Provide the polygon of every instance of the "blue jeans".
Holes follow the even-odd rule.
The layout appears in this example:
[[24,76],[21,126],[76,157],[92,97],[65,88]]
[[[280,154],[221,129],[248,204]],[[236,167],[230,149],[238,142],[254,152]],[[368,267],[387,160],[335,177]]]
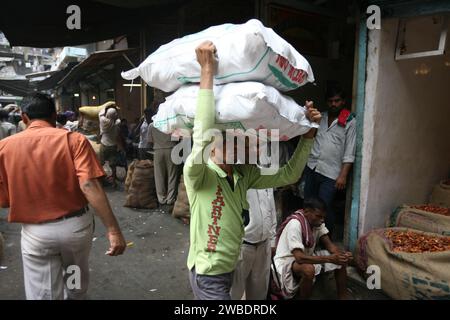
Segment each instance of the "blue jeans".
[[327,212],[325,220],[325,224],[328,229],[332,234],[334,228],[335,222],[335,214],[332,208],[332,204],[336,191],[335,185],[336,181],[322,175],[318,173],[306,166],[305,169],[305,182],[304,193],[305,199],[312,198],[318,198],[322,199],[325,203],[327,207]]

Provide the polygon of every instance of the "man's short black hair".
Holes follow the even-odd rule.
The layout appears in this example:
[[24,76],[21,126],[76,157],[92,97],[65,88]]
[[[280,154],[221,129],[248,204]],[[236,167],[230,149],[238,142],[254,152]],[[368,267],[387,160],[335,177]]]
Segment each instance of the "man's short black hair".
[[31,96],[26,98],[23,103],[22,108],[22,112],[26,114],[30,120],[35,119],[50,119],[52,115],[56,113],[56,109],[54,101],[49,95],[41,93],[36,93]]
[[326,98],[329,99],[333,97],[338,96],[344,100],[346,98],[344,90],[338,85],[335,85],[328,88],[326,94]]
[[66,115],[62,113],[58,113],[56,119],[56,120],[59,124],[64,125],[66,124],[68,120]]
[[6,110],[0,109],[0,120],[8,120],[9,116],[9,114]]
[[321,211],[325,213],[327,208],[326,209],[326,204],[322,199],[318,198],[306,198],[304,202],[304,209],[308,209],[317,210]]

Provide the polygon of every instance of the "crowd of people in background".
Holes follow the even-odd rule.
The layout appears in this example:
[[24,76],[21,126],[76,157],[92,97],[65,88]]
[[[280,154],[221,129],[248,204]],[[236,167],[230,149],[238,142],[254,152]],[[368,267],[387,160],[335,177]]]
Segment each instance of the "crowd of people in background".
[[[226,147],[215,142],[209,162],[199,164],[194,160],[202,155],[210,140],[195,140],[204,131],[213,126],[214,110],[211,74],[208,70],[213,70],[215,47],[209,43],[197,48],[198,63],[207,71],[202,73],[198,105],[194,126],[193,148],[183,167],[172,161],[171,152],[178,142],[152,125],[152,117],[162,101],[156,99],[152,105],[144,110],[142,117],[129,124],[121,115],[116,105],[101,110],[98,117],[98,140],[100,147],[98,156],[78,131],[83,133],[83,118],[75,111],[56,112],[53,100],[47,96],[39,94],[24,102],[22,108],[12,105],[0,109],[0,170],[0,205],[10,208],[9,221],[23,223],[22,242],[26,294],[28,299],[54,299],[63,297],[62,278],[41,291],[40,286],[50,276],[42,267],[49,265],[51,270],[78,262],[88,274],[87,259],[91,245],[92,231],[90,226],[78,244],[81,254],[67,255],[55,264],[53,256],[56,251],[64,249],[74,239],[57,236],[64,230],[71,230],[92,221],[92,215],[87,215],[89,202],[107,227],[111,245],[109,255],[119,255],[125,250],[124,240],[103,189],[105,173],[103,167],[107,162],[112,174],[105,179],[113,188],[117,186],[117,165],[126,169],[130,159],[149,160],[153,162],[158,205],[170,212],[176,200],[179,180],[183,172],[191,212],[190,249],[188,259],[189,275],[194,296],[198,299],[252,299],[310,297],[315,277],[322,272],[334,271],[339,298],[348,298],[345,267],[353,260],[351,254],[340,249],[332,242],[335,219],[332,204],[336,191],[345,189],[355,154],[355,118],[345,107],[345,94],[340,88],[332,88],[327,94],[328,111],[320,113],[310,101],[306,103],[309,119],[319,125],[300,138],[295,150],[291,150],[278,173],[266,176],[260,174],[256,166],[223,164],[216,161],[219,155],[226,159]],[[298,185],[301,177],[304,182],[304,203],[282,221],[278,221],[274,195],[274,189],[289,185]],[[13,164],[11,158],[21,152],[25,155],[31,144],[43,152],[32,152],[26,157],[28,165],[37,172],[24,176],[19,171],[21,159]],[[39,257],[32,253],[49,246],[47,232],[63,243]],[[36,194],[29,194],[27,199],[15,196],[21,184],[35,186]],[[88,278],[82,280],[83,289],[65,292],[72,298],[85,298]],[[24,213],[27,205],[41,208],[41,214],[29,217]],[[72,190],[67,199],[54,199],[53,195],[62,190]],[[58,172],[37,168],[31,163],[46,163]],[[43,198],[40,190],[55,190]],[[42,172],[55,178],[38,179]],[[21,181],[9,182],[21,176]],[[62,152],[58,157],[54,151]]]

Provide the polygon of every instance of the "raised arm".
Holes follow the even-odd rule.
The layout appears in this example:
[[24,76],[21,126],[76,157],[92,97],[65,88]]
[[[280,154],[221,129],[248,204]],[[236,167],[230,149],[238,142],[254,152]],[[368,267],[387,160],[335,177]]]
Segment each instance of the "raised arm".
[[106,195],[99,179],[104,176],[104,172],[96,157],[95,153],[87,139],[79,134],[72,132],[69,136],[69,144],[72,150],[72,154],[76,173],[79,181],[80,188],[90,205],[94,208],[95,212],[101,219],[107,230],[107,236],[110,243],[110,247],[106,254],[113,256],[122,254],[126,248],[126,244],[117,221],[114,215]]
[[[274,175],[262,175],[259,168],[254,167],[251,176],[250,174],[249,188],[261,189],[262,188],[272,188],[279,187],[295,183],[299,180],[306,165],[314,140],[317,129],[313,128],[301,137],[301,138],[293,155],[286,165],[281,168]],[[307,117],[313,122],[320,123],[321,115],[319,111],[313,107],[312,102],[307,102],[306,106],[307,108]]]
[[197,59],[201,67],[200,89],[199,91],[197,105],[194,122],[193,135],[193,146],[191,154],[187,158],[184,168],[184,176],[186,187],[189,188],[198,189],[202,184],[205,174],[207,168],[205,159],[203,159],[203,153],[207,146],[211,143],[211,138],[205,134],[209,129],[213,128],[215,117],[215,105],[213,91],[213,77],[217,66],[214,57],[216,49],[212,42],[206,41],[196,48]]

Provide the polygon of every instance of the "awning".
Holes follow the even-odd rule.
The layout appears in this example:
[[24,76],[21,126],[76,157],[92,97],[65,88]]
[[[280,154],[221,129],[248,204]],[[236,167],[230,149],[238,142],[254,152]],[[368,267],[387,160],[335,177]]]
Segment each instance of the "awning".
[[25,96],[32,92],[32,89],[30,88],[28,79],[0,79],[0,90],[1,90],[10,94],[11,94],[19,96]]
[[[186,0],[129,0],[125,1],[105,0],[100,1],[78,0],[59,0],[23,1],[17,0],[15,1],[3,1],[1,5],[2,13],[0,17],[0,29],[5,35],[11,46],[23,46],[47,48],[79,45],[114,38],[119,36],[137,32],[144,26],[150,23],[157,23],[171,15],[176,15],[178,7],[187,2]],[[65,26],[70,15],[65,12],[70,5],[79,5],[81,12],[81,30],[70,30]]]
[[67,67],[61,70],[55,72],[49,77],[39,82],[35,85],[37,90],[39,91],[53,89],[57,86],[58,82],[66,76],[72,69],[74,67],[79,63],[77,62],[70,62]]
[[135,54],[139,52],[139,48],[131,48],[129,49],[116,50],[98,51],[91,54],[91,55],[75,66],[63,77],[57,82],[56,86],[60,86],[64,85],[66,86],[70,85],[73,81],[77,81],[86,75],[90,74],[103,67],[107,65],[115,63],[119,59],[123,59],[127,60],[129,55]]

